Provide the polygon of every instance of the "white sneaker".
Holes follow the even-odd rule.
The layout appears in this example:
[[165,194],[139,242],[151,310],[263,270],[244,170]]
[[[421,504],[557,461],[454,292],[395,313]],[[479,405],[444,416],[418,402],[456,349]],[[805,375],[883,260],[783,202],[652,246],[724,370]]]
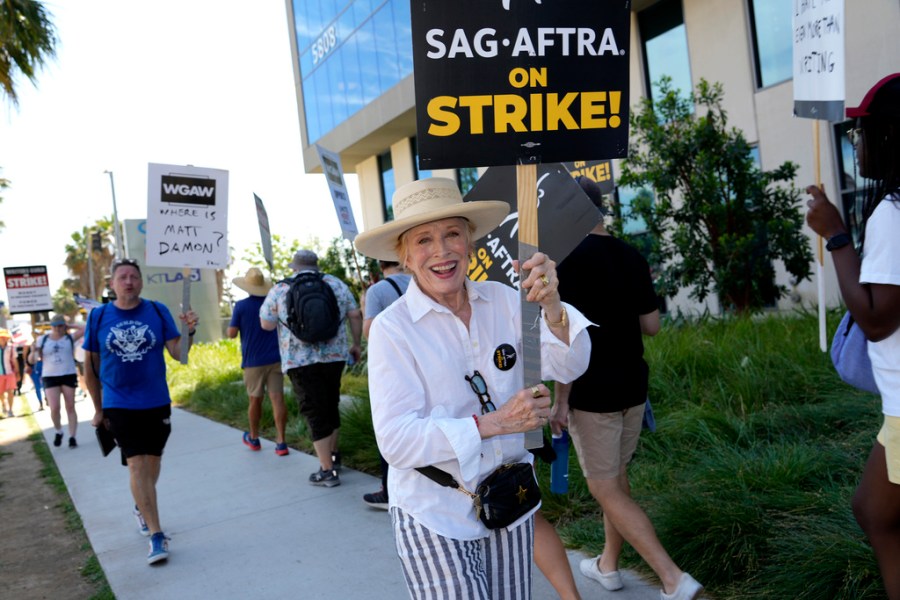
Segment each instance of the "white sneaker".
[[661,600],[695,600],[703,590],[703,586],[690,575],[684,571],[675,590],[672,594],[666,594],[662,589],[660,593]]
[[619,571],[615,571],[604,573],[599,569],[599,561],[602,555],[599,555],[594,558],[589,559],[585,559],[580,562],[580,571],[586,577],[600,583],[603,588],[609,591],[614,591],[622,589],[624,585]]

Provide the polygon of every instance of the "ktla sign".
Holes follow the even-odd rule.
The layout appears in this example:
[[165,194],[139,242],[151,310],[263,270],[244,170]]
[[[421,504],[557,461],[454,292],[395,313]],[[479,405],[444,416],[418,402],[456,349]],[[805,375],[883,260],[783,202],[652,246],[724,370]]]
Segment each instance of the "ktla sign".
[[542,3],[521,1],[512,3],[495,0],[424,0],[414,4],[412,16],[418,138],[421,167],[434,168],[619,158],[627,154],[628,122],[628,89],[629,3],[564,0]]

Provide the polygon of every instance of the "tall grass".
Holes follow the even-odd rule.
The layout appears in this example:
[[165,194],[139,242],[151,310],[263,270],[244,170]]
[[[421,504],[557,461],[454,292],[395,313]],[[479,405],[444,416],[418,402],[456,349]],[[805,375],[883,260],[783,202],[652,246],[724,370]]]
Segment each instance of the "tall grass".
[[[658,425],[657,433],[645,433],[629,471],[633,496],[648,513],[660,539],[674,560],[706,585],[710,594],[718,598],[855,599],[884,598],[884,591],[872,551],[850,512],[850,500],[881,420],[879,398],[853,389],[839,381],[827,355],[819,351],[817,315],[801,312],[789,315],[666,323],[660,335],[646,341],[646,356],[651,368],[650,395]],[[170,380],[174,399],[186,408],[240,428],[246,428],[246,396],[241,381],[239,347],[233,340],[194,348],[188,368],[171,364]],[[562,497],[545,492],[544,513],[555,522],[566,544],[594,554],[603,549],[603,531],[600,510],[588,491],[573,452],[570,458],[570,492]],[[341,446],[345,464],[378,475],[378,457],[371,426],[365,370],[357,366],[345,373],[341,391],[355,400],[342,403]],[[289,391],[289,444],[308,452],[311,447]],[[621,566],[653,574],[634,551],[626,547]],[[543,489],[549,490],[549,466],[539,462],[538,473]],[[275,435],[268,406],[263,415],[263,436]],[[833,331],[840,314],[829,313],[829,331]]]

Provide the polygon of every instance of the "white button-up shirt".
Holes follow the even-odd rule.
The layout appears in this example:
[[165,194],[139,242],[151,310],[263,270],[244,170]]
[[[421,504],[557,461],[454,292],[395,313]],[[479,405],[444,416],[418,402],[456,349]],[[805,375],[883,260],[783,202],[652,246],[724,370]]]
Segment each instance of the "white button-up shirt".
[[[368,344],[369,385],[374,427],[379,447],[390,468],[388,481],[390,504],[401,508],[427,528],[447,538],[469,540],[486,537],[488,530],[477,517],[470,497],[455,489],[443,487],[415,470],[431,464],[449,473],[470,492],[475,490],[479,482],[503,463],[532,462],[533,456],[524,447],[524,434],[510,434],[482,440],[472,415],[481,415],[481,404],[465,378],[478,370],[484,378],[493,404],[498,408],[524,386],[519,292],[499,282],[466,282],[471,312],[469,328],[448,309],[426,296],[413,279],[406,293],[373,321]],[[590,340],[585,328],[592,324],[575,308],[567,304],[570,346],[555,337],[541,318],[542,379],[570,382],[587,370],[590,354]],[[495,360],[496,354],[515,352],[515,361]]]

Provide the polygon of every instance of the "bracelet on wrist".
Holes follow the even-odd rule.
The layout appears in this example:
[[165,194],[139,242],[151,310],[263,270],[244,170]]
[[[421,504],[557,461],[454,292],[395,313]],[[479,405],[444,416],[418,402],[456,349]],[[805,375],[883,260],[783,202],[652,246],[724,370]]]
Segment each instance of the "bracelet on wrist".
[[544,310],[544,318],[548,326],[552,328],[562,328],[566,327],[568,323],[567,318],[567,312],[565,306],[563,306],[560,312],[560,316],[558,321],[550,321],[547,314],[546,310]]
[[833,236],[828,239],[825,248],[830,252],[839,249],[852,243],[852,239],[849,234],[844,231]]
[[192,330],[189,330],[188,333],[188,337],[193,337],[196,333],[196,329]]

